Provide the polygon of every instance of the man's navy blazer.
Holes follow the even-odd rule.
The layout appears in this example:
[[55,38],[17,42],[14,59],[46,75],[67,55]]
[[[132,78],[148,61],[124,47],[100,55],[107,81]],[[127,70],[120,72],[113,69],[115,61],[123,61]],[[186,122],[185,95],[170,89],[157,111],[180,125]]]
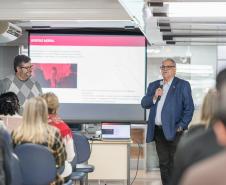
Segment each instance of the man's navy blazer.
[[[164,134],[166,139],[170,141],[174,140],[177,128],[181,127],[186,130],[192,118],[194,110],[194,105],[191,93],[191,88],[189,82],[178,78],[174,77],[166,97],[162,110],[161,114],[162,126]],[[158,101],[154,104],[153,99],[156,89],[160,87],[160,79],[149,84],[148,90],[146,95],[142,98],[141,103],[142,107],[146,109],[150,109],[147,132],[146,142],[150,142],[153,141],[154,137],[155,120]]]

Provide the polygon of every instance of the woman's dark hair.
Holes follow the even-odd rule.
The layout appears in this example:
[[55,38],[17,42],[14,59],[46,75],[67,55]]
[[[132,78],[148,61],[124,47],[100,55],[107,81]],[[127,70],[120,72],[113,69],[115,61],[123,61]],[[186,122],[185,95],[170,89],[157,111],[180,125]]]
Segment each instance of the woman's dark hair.
[[19,104],[19,100],[17,96],[14,92],[7,92],[0,95],[0,115],[13,115],[19,112],[20,107]]

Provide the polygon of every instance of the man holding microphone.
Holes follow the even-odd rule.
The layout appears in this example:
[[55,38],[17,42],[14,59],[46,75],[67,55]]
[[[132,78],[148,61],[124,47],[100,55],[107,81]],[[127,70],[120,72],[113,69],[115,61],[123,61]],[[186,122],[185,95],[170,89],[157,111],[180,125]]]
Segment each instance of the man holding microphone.
[[146,142],[148,143],[155,140],[157,153],[159,158],[159,163],[162,181],[163,185],[167,185],[169,182],[171,173],[173,169],[174,153],[175,153],[177,144],[183,132],[188,126],[192,118],[194,110],[194,106],[192,97],[191,92],[191,88],[189,82],[175,77],[176,71],[176,62],[172,59],[165,59],[160,67],[163,79],[155,81],[149,84],[148,88],[147,93],[142,99],[141,103],[142,107],[146,109],[150,109],[150,112],[148,122],[147,135]]

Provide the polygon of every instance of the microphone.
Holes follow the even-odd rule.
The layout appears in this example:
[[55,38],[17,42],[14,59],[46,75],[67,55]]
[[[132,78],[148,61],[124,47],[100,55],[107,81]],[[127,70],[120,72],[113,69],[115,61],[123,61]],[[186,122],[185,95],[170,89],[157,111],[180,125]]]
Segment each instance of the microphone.
[[[159,88],[163,89],[163,81],[160,81],[160,85]],[[161,98],[161,96],[158,96],[157,100],[158,102]]]

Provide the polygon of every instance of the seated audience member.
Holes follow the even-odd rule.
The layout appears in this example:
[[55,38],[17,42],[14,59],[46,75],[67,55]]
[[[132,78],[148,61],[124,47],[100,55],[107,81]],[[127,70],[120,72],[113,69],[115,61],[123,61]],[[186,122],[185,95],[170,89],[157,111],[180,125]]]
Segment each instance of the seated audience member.
[[19,103],[19,101],[17,95],[13,92],[7,92],[0,95],[0,117],[3,121],[5,125],[7,130],[10,132],[19,126],[22,122],[22,118],[18,113],[20,108]]
[[203,100],[200,113],[200,122],[196,124],[190,126],[187,132],[185,132],[179,143],[178,147],[180,147],[183,145],[193,137],[194,137],[204,131],[208,128],[216,109],[217,105],[217,93],[216,89],[211,89],[213,88],[209,89]]
[[201,114],[200,118],[202,123],[196,125],[192,128],[189,128],[188,132],[184,134],[179,143],[177,150],[175,154],[175,159],[174,168],[170,185],[177,185],[180,181],[181,177],[186,169],[195,163],[208,157],[222,150],[222,147],[218,145],[216,141],[216,137],[212,128],[207,129],[209,123],[214,122],[213,118],[218,104],[217,97],[217,93],[215,89],[210,89],[204,98],[201,110]]
[[[182,179],[182,185],[225,185],[226,183],[225,169],[226,159],[226,152],[224,151],[213,156],[192,166],[187,170]],[[224,89],[222,94],[222,88],[220,94],[219,108],[216,114],[216,120],[217,120],[213,126],[214,131],[216,135],[217,141],[221,146],[226,147],[226,113],[225,115],[226,109],[226,84],[224,84]]]
[[[18,179],[18,174],[20,173],[19,168],[18,160],[17,159],[14,155],[12,146],[12,142],[11,137],[9,133],[13,130],[17,128],[22,122],[22,117],[18,114],[19,108],[19,102],[18,98],[15,93],[11,92],[7,92],[0,95],[0,119],[2,123],[2,128],[0,128],[0,138],[2,141],[3,147],[5,148],[4,151],[4,156],[5,154],[4,161],[5,165],[10,165],[10,167],[5,166],[4,169],[6,170],[6,175],[5,180],[6,184],[15,185],[21,185],[22,181],[22,178]],[[7,174],[12,174],[10,178]]]
[[209,90],[204,98],[202,105],[200,119],[201,120],[200,124],[202,124],[206,127],[208,127],[210,122],[212,121],[210,120],[214,118],[213,117],[216,111],[218,103],[217,98],[217,93],[216,89],[212,89],[214,88],[210,89]]
[[74,144],[72,136],[72,132],[70,128],[68,126],[60,117],[57,113],[59,106],[59,101],[57,96],[53,93],[49,93],[51,92],[47,93],[46,93],[41,96],[46,101],[48,109],[48,123],[58,129],[62,137],[63,141],[64,142],[67,154],[67,161],[65,161],[65,168],[62,174],[60,174],[64,177],[65,177],[69,176],[72,172],[72,167],[70,163],[67,162],[71,162],[75,156],[74,148]]
[[[60,134],[57,129],[53,127],[48,124],[48,114],[47,107],[46,103],[44,99],[40,97],[36,97],[30,99],[26,101],[24,110],[23,115],[23,119],[22,123],[16,130],[12,132],[12,136],[13,142],[14,147],[21,144],[26,143],[31,143],[40,144],[48,147],[52,152],[54,157],[55,157],[57,168],[63,167],[67,156],[64,144],[60,135]],[[62,184],[63,182],[63,178],[58,174],[54,183],[52,184]]]
[[11,139],[7,131],[6,131],[2,128],[0,128],[0,185],[9,185],[14,184],[14,185],[16,184],[12,182],[13,169],[12,168],[12,152],[11,143],[8,141]]
[[53,126],[59,129],[65,145],[67,153],[67,159],[68,161],[72,161],[75,156],[73,139],[72,136],[72,132],[70,128],[68,126],[60,117],[57,113],[59,106],[59,101],[57,96],[53,93],[46,93],[42,95],[42,98],[44,98],[47,104],[48,110],[48,123]]

